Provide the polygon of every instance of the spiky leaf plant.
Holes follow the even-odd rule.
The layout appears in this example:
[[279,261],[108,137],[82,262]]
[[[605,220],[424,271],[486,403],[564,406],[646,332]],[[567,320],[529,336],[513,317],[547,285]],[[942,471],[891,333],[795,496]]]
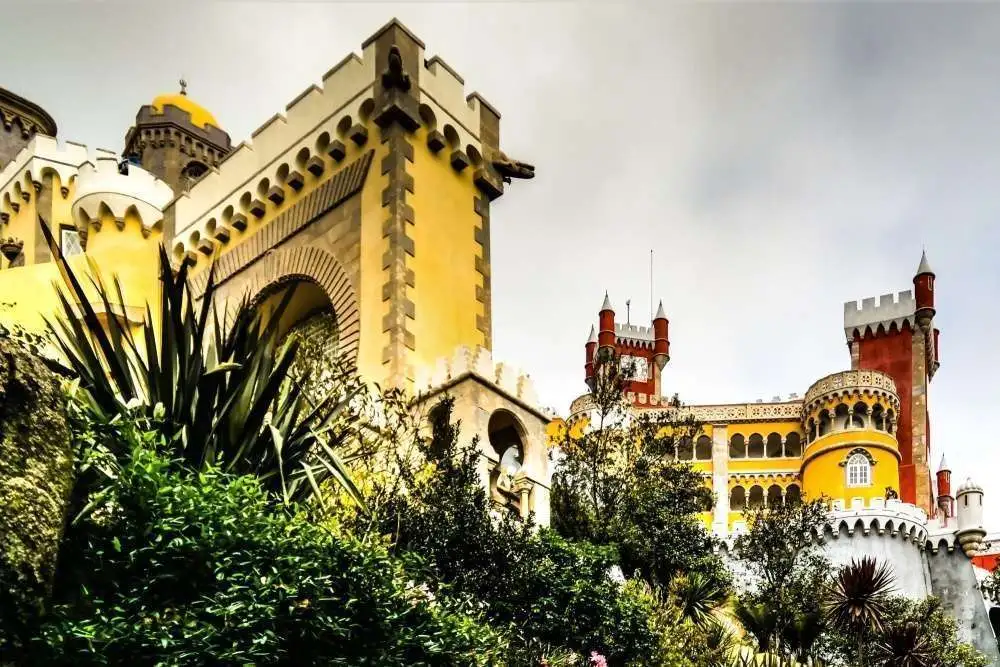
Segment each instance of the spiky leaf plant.
[[865,556],[859,560],[854,559],[840,570],[829,587],[823,605],[829,623],[857,641],[857,663],[859,667],[864,664],[864,648],[862,639],[869,632],[882,632],[888,600],[894,589],[894,577],[890,567],[869,556]]
[[[229,322],[221,322],[214,301],[216,286],[213,266],[200,302],[190,290],[186,263],[175,272],[162,245],[159,254],[160,294],[156,318],[148,303],[142,323],[135,328],[124,319],[125,301],[117,276],[110,290],[92,264],[88,278],[106,316],[100,318],[84,285],[60,251],[46,222],[40,219],[41,228],[58,263],[65,286],[57,289],[63,312],[47,324],[70,372],[76,376],[90,410],[107,421],[128,410],[144,413],[168,439],[171,457],[190,469],[201,470],[212,463],[226,472],[255,475],[271,495],[287,503],[319,496],[323,481],[333,479],[360,504],[362,500],[337,452],[350,436],[350,428],[331,428],[351,397],[332,394],[312,405],[298,386],[307,379],[290,376],[299,341],[294,338],[280,345],[278,323],[293,294],[289,288],[267,320],[244,299]],[[109,452],[119,462],[131,452],[120,450]]]
[[887,628],[876,646],[876,653],[880,663],[888,667],[936,667],[941,664],[934,656],[933,651],[926,637],[920,624],[914,621],[909,621],[905,623]]

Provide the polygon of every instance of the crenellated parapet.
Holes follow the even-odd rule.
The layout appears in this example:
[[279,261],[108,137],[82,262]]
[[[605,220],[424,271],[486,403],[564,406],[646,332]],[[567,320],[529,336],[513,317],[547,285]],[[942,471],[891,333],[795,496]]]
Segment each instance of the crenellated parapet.
[[[384,95],[393,94],[406,101],[404,128],[411,133],[423,127],[428,149],[435,153],[446,150],[451,168],[460,173],[469,168],[477,185],[492,198],[503,192],[502,178],[490,164],[499,154],[499,114],[476,93],[465,94],[464,80],[438,57],[424,60],[423,43],[394,19],[363,44],[361,55],[350,54],[322,77],[321,83],[310,86],[230,152],[173,203],[176,243],[187,244],[196,232],[201,240],[220,232],[228,238],[251,231],[248,227],[266,220],[284,202],[324,181],[363,150],[377,144],[378,136],[372,136],[387,120]],[[406,42],[404,50],[405,67],[400,84],[406,91],[385,89],[387,66],[384,39],[387,34]],[[196,248],[184,246],[181,255]]]
[[41,135],[56,136],[57,130],[55,121],[42,107],[26,99],[0,87],[0,167],[4,167],[25,145],[34,136]]
[[538,405],[538,399],[532,379],[525,372],[513,365],[502,362],[498,363],[494,362],[491,351],[483,347],[473,349],[464,346],[457,348],[453,356],[439,360],[433,367],[418,372],[414,388],[418,395],[434,393],[468,376],[474,376],[498,388],[509,396],[516,399],[536,411],[543,411]]
[[109,215],[121,230],[129,213],[135,215],[139,220],[144,236],[158,228],[163,218],[163,210],[173,198],[173,191],[168,185],[136,165],[124,165],[128,168],[120,168],[118,159],[112,156],[106,156],[82,164],[79,169],[74,200],[72,204],[74,219],[98,232]]
[[905,324],[913,328],[917,324],[914,318],[917,308],[916,300],[912,290],[905,290],[895,294],[885,294],[879,297],[866,298],[859,302],[850,300],[844,304],[844,329],[848,341],[853,341],[856,335],[863,337],[879,333],[880,328],[884,333],[894,329],[902,329]]
[[[794,398],[784,401],[706,405],[676,405],[672,398],[653,394],[629,394],[625,397],[634,406],[669,413],[675,418],[682,419],[689,417],[701,423],[741,423],[800,420],[802,412],[802,399]],[[587,415],[596,407],[589,392],[577,398],[571,403],[569,420],[574,420]]]
[[89,160],[115,156],[113,152],[100,149],[91,151],[86,146],[71,142],[60,143],[53,136],[35,135],[27,145],[0,172],[0,217],[0,222],[6,222],[20,211],[21,207],[49,185],[47,177],[55,175],[60,185],[58,196],[64,198],[69,197],[69,187],[76,178],[80,165]]

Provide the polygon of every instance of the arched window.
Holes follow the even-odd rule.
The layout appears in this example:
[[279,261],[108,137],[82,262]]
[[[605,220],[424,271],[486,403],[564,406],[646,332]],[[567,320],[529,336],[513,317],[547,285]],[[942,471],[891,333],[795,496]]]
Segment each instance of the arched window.
[[740,486],[737,486],[732,489],[730,499],[730,511],[739,512],[744,511],[746,506],[746,493],[744,487]]
[[818,437],[821,437],[830,432],[831,421],[829,411],[825,410],[825,409],[821,411],[818,429]]
[[780,486],[774,485],[769,486],[767,493],[767,507],[776,507],[783,504],[783,495]]
[[873,428],[880,431],[885,430],[885,412],[883,406],[877,404],[873,407],[871,416]]
[[694,457],[694,446],[692,440],[689,436],[682,436],[679,441],[677,448],[677,459],[684,461],[691,461]]
[[782,457],[783,453],[782,440],[781,436],[777,433],[772,432],[768,436],[766,442],[766,458],[777,458]]
[[791,505],[801,503],[801,492],[797,484],[791,484],[786,488],[785,497],[785,503]]
[[764,507],[764,495],[765,495],[763,487],[756,485],[750,489],[748,501],[748,505],[749,509],[760,509]]
[[784,445],[785,456],[792,457],[798,457],[802,455],[801,436],[798,432],[792,432],[787,435]]
[[765,451],[763,436],[758,433],[754,433],[749,437],[747,448],[747,454],[748,458],[763,458]]
[[741,434],[734,434],[730,441],[730,458],[746,458],[746,444],[744,436]]
[[850,456],[847,462],[847,485],[850,487],[865,487],[871,485],[871,465],[867,457],[861,453],[857,453]]
[[868,406],[861,402],[859,402],[854,405],[852,412],[850,426],[856,428],[865,428],[867,425],[867,420]]
[[710,460],[712,456],[712,439],[705,435],[701,435],[697,440],[695,450],[695,458],[699,460]]
[[834,418],[834,430],[844,430],[850,427],[851,421],[851,412],[849,407],[845,403],[841,403],[836,406]]

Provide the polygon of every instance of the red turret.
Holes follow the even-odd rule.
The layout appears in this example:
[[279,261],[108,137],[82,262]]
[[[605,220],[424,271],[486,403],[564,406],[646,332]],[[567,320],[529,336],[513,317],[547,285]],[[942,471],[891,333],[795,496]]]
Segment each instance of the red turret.
[[669,322],[665,314],[662,301],[660,301],[658,309],[652,323],[654,336],[654,361],[659,371],[661,371],[669,360],[669,334],[668,332]]
[[947,519],[954,516],[953,499],[950,483],[950,479],[951,471],[943,455],[936,475],[937,483],[937,504],[943,518]]
[[614,350],[616,345],[615,314],[612,308],[607,292],[606,292],[601,310],[599,316],[598,350],[602,354],[611,354]]
[[934,285],[935,275],[929,265],[925,251],[921,257],[917,272],[913,279],[916,308],[916,314],[918,322],[925,319],[928,323],[935,316],[934,297]]
[[586,350],[585,378],[589,387],[592,383],[594,372],[594,363],[598,341],[597,335],[594,327],[592,326],[588,339],[585,346]]

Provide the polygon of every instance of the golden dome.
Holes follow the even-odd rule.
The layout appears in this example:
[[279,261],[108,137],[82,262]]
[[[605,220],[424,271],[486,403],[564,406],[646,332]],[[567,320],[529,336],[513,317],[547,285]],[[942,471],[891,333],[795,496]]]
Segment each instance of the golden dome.
[[151,105],[157,113],[163,113],[164,106],[171,105],[189,113],[193,125],[203,128],[209,125],[222,129],[215,117],[206,109],[190,99],[186,93],[186,83],[182,81],[180,93],[159,95],[153,100]]

